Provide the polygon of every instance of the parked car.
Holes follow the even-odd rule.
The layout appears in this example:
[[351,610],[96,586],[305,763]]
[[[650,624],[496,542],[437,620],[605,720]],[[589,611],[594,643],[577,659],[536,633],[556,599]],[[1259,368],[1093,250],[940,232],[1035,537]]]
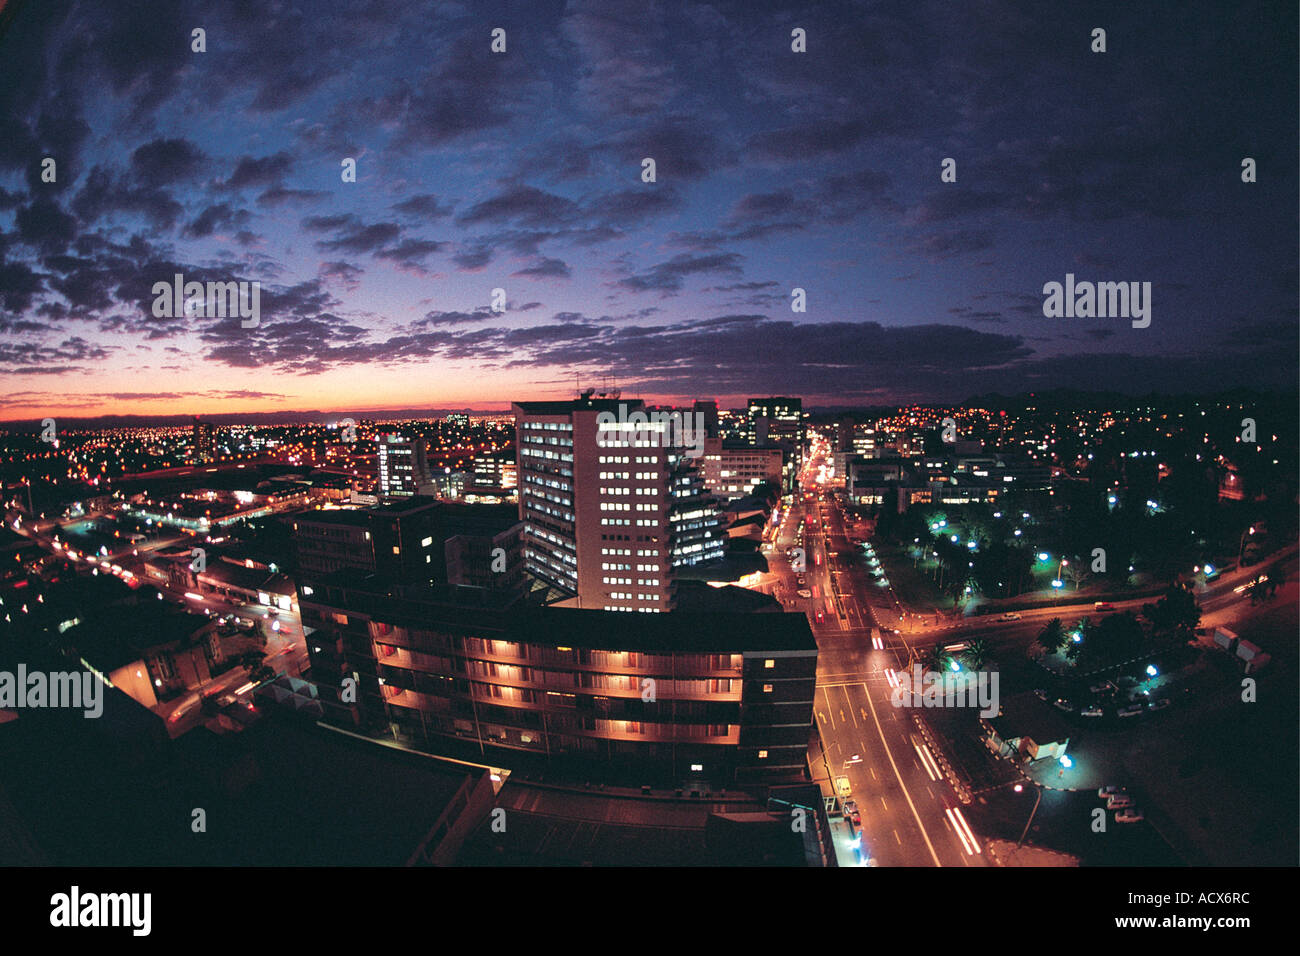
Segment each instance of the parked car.
[[1021,620],[1021,614],[1014,612],[1007,612],[1000,616],[999,620],[1004,621],[1017,621]]
[[1098,789],[1098,797],[1102,799],[1106,799],[1115,794],[1125,792],[1125,788],[1112,785],[1107,785]]
[[1133,800],[1127,793],[1118,793],[1110,795],[1107,799],[1107,809],[1113,810],[1126,808],[1135,805]]
[[1102,707],[1094,705],[1080,711],[1080,716],[1085,717],[1101,717],[1104,715],[1104,711]]
[[811,598],[811,591],[805,588],[801,588],[796,592],[799,597],[804,598]]
[[1122,718],[1135,716],[1142,713],[1145,709],[1142,703],[1136,703],[1120,708],[1117,712],[1117,716]]
[[1132,823],[1141,822],[1144,818],[1141,810],[1135,807],[1127,807],[1116,813],[1115,820],[1119,823]]
[[837,794],[843,797],[848,797],[851,793],[851,784],[847,776],[840,776],[836,778],[836,786]]

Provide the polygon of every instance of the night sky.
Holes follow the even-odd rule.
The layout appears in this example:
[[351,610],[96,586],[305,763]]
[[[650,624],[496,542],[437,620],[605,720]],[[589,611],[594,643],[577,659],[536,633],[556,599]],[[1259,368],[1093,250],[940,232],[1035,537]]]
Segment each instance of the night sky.
[[[433,407],[506,408],[511,400],[570,397],[576,380],[655,400],[716,397],[726,406],[760,394],[804,395],[806,405],[883,404],[1068,387],[1135,393],[1297,385],[1297,4],[896,2],[892,3],[415,2],[411,0],[208,2],[7,2],[0,41],[0,418]],[[261,322],[152,315],[152,286],[179,271],[188,279],[260,281]],[[1152,283],[1152,325],[1140,330],[1122,318],[1044,318],[1043,285],[1076,279]],[[357,182],[341,182],[342,158],[357,159]],[[642,158],[655,158],[658,182],[642,183]],[[57,182],[41,182],[43,157],[57,160]],[[943,158],[956,159],[957,182],[940,182]],[[1256,160],[1258,182],[1242,183],[1242,158]],[[1107,53],[1091,52],[1093,27],[1105,28]],[[791,52],[793,28],[806,29],[807,53]],[[495,287],[508,294],[504,315],[488,308]],[[506,53],[491,52],[493,28],[506,29]],[[791,312],[793,288],[806,290],[807,312]],[[193,28],[206,30],[206,53],[191,51]]]

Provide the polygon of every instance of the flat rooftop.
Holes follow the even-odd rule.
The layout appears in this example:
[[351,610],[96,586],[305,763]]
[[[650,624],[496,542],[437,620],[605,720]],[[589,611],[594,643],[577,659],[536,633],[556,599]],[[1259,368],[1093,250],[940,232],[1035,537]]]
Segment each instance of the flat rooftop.
[[735,653],[773,651],[816,651],[817,646],[805,615],[794,613],[732,613],[677,611],[656,614],[550,607],[508,607],[519,599],[517,594],[492,592],[484,589],[414,586],[388,591],[375,575],[359,578],[354,572],[339,571],[319,579],[320,588],[307,603],[335,606],[321,588],[340,587],[350,592],[346,607],[398,625],[491,631],[499,639],[536,644],[619,651]]
[[1023,692],[1002,700],[999,715],[986,720],[1003,740],[1029,736],[1038,745],[1069,739],[1073,730],[1056,709],[1030,692]]

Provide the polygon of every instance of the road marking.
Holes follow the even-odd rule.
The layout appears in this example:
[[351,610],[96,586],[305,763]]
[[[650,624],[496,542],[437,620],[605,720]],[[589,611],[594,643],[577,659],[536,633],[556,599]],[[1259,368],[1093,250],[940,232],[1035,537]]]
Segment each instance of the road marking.
[[[844,691],[846,701],[850,707],[850,714],[852,717],[853,723],[856,729],[858,726],[857,719],[856,715],[852,715],[851,708],[851,701],[847,693],[847,687]],[[843,720],[843,709],[841,709],[841,715]]]
[[[831,705],[828,692],[823,687],[823,691],[826,697],[826,701],[829,709]],[[832,730],[837,729],[832,716],[830,720]]]
[[868,692],[867,703],[889,760],[927,847],[936,866],[942,867],[942,864],[923,824],[893,756],[880,724],[874,705]]

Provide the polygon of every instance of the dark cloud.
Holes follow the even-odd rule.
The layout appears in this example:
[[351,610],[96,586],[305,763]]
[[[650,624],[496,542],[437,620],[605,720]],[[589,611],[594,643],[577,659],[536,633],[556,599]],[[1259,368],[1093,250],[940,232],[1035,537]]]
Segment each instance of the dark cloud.
[[151,141],[136,148],[131,155],[131,172],[138,181],[155,185],[167,185],[193,179],[199,174],[206,160],[204,153],[194,144],[183,138],[166,138]]
[[136,185],[124,176],[116,175],[105,166],[96,165],[90,172],[72,204],[72,209],[84,223],[92,223],[104,216],[137,214],[144,217],[155,230],[168,231],[179,221],[185,211],[182,206],[167,190],[151,185]]
[[271,187],[257,196],[257,203],[261,206],[277,206],[290,203],[304,203],[323,198],[329,194],[323,191],[286,188],[282,187]]
[[218,230],[225,230],[242,225],[250,219],[246,211],[234,208],[223,202],[208,207],[194,220],[185,226],[184,233],[192,238],[201,238],[209,236]]
[[633,291],[650,291],[675,292],[681,290],[685,277],[693,275],[714,273],[740,275],[742,257],[736,253],[696,256],[680,254],[643,272],[622,278],[616,284],[621,287]]
[[437,196],[432,194],[418,194],[393,205],[392,210],[405,215],[415,216],[425,220],[444,218],[452,212],[452,206],[440,204]]
[[515,276],[525,276],[533,278],[571,278],[571,273],[566,263],[558,259],[544,257],[532,265],[511,274]]
[[400,227],[394,223],[376,223],[368,225],[359,225],[346,229],[333,239],[318,241],[315,246],[322,251],[329,252],[343,251],[358,254],[374,252],[395,241],[401,233]]
[[269,187],[278,186],[293,166],[293,159],[286,151],[274,154],[261,157],[245,156],[239,159],[230,175],[221,185],[227,189],[242,189],[250,187]]
[[64,211],[52,200],[40,198],[27,205],[19,208],[15,216],[19,239],[26,244],[37,247],[45,251],[57,251],[66,247],[76,237],[76,220]]
[[573,200],[527,185],[517,185],[475,204],[457,217],[458,224],[467,225],[484,223],[530,227],[546,227],[574,220],[581,209]]
[[15,313],[26,312],[31,306],[35,297],[43,288],[43,278],[22,262],[7,262],[0,258],[0,303],[6,312]]
[[376,257],[392,261],[405,268],[414,268],[422,266],[430,255],[445,249],[448,244],[444,242],[411,238],[407,238],[394,246],[383,249],[375,253]]
[[850,120],[839,122],[812,121],[756,134],[750,138],[748,146],[763,158],[791,161],[813,159],[847,150],[863,142],[871,131],[864,123]]

